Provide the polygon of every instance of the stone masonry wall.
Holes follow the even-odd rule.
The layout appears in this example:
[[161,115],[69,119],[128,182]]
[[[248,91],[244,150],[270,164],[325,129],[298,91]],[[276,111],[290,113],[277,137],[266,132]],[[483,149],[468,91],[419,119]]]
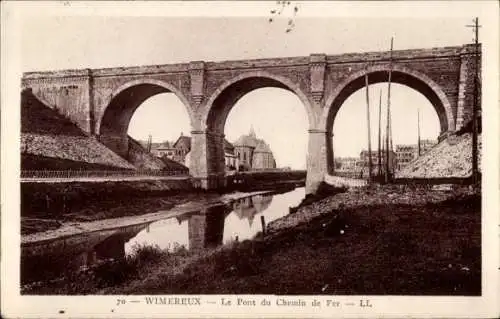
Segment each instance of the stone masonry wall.
[[90,85],[90,74],[88,70],[82,70],[78,71],[67,71],[58,73],[57,76],[40,75],[36,76],[32,74],[25,74],[22,80],[22,88],[31,88],[33,94],[40,102],[53,109],[57,109],[59,113],[73,121],[83,132],[90,133],[91,122]]
[[[195,61],[189,63],[113,68],[24,73],[22,81],[23,88],[31,88],[34,95],[50,107],[55,108],[89,134],[98,135],[102,118],[112,98],[126,89],[141,84],[163,87],[166,92],[174,92],[186,106],[191,119],[193,140],[190,172],[194,177],[219,179],[224,170],[222,142],[223,131],[207,131],[207,123],[203,123],[204,119],[219,121],[213,128],[221,128],[226,115],[215,114],[214,118],[207,117],[211,106],[208,102],[224,91],[226,84],[235,83],[250,76],[263,79],[263,83],[249,82],[250,87],[238,87],[227,95],[229,99],[240,96],[258,87],[273,86],[287,88],[295,92],[306,105],[309,117],[310,137],[308,155],[308,185],[317,185],[327,172],[328,158],[331,152],[323,135],[331,130],[325,116],[328,102],[342,83],[368,66],[378,66],[383,72],[388,69],[390,52],[352,53],[335,55],[315,54],[304,57],[298,57],[212,62]],[[446,101],[448,109],[448,131],[454,131],[457,123],[459,128],[471,115],[471,81],[474,70],[470,57],[474,47],[470,45],[461,46],[411,50],[396,50],[392,52],[393,65],[424,75],[431,89],[443,92],[439,98]],[[119,152],[126,137],[110,136],[110,144],[116,144]],[[218,105],[216,112],[227,113],[232,106]],[[150,94],[157,94],[160,90],[152,90]],[[124,102],[128,97],[122,96]],[[217,187],[217,182],[211,183]]]

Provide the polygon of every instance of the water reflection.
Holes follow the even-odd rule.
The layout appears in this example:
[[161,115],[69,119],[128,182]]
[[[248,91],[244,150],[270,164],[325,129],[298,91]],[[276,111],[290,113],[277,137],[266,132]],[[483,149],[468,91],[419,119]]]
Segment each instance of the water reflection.
[[297,205],[304,196],[304,188],[298,188],[287,193],[272,195],[258,195],[237,200],[227,205],[219,205],[155,222],[74,236],[45,243],[22,247],[21,274],[22,283],[62,276],[66,272],[81,269],[109,259],[118,260],[126,257],[139,245],[157,245],[162,249],[173,251],[179,247],[184,247],[190,250],[210,249],[237,240],[250,239],[262,230],[259,216],[264,216],[266,223],[272,221],[289,213],[289,207]]
[[59,277],[64,275],[111,259],[116,260],[125,258],[125,243],[137,235],[140,231],[144,229],[145,224],[131,226],[74,236],[34,245],[23,246],[21,250],[21,283],[24,283]]
[[125,251],[130,254],[134,245],[157,245],[161,248],[171,250],[181,246],[191,250],[215,247],[224,244],[237,240],[252,239],[262,228],[259,217],[264,216],[266,224],[289,213],[289,207],[298,205],[306,193],[303,187],[286,193],[273,195],[257,195],[236,200],[230,204],[211,207],[196,213],[188,214],[178,217],[159,221],[151,224],[149,230],[144,230],[126,244]]

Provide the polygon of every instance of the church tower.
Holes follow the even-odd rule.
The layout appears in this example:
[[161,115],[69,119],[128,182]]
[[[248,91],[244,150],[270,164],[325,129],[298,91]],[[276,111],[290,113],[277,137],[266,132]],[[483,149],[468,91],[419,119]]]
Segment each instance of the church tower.
[[256,136],[253,125],[251,125],[250,129],[249,136],[253,138],[256,138]]

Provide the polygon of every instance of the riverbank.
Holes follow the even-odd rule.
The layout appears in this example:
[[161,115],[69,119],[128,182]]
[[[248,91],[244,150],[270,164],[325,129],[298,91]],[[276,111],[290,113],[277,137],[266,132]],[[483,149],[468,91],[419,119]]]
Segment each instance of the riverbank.
[[[256,195],[269,194],[279,192],[279,190],[267,190],[265,191],[243,192],[235,192],[221,195],[215,194],[193,194],[177,195],[176,197],[156,198],[142,198],[131,203],[127,203],[114,208],[122,213],[127,214],[122,217],[112,218],[98,218],[105,213],[86,216],[76,213],[66,217],[68,221],[60,222],[59,227],[42,231],[25,234],[21,237],[21,245],[37,244],[76,235],[125,227],[152,222],[163,219],[174,217],[208,208],[215,205],[226,204],[232,201]],[[21,222],[26,225],[29,219]],[[39,220],[33,220],[33,223],[40,222]],[[154,211],[149,213],[143,213],[146,211]]]
[[[362,189],[326,197],[298,208],[296,212],[268,224],[267,234],[250,241],[236,242],[211,251],[197,252],[185,251],[169,252],[148,248],[150,258],[138,257],[141,251],[132,257],[87,273],[71,274],[67,278],[36,288],[25,289],[24,293],[51,294],[212,294],[363,294],[428,295],[481,295],[481,216],[480,191],[465,187],[437,191],[426,187],[408,188],[401,185],[374,189]],[[137,269],[137,258],[142,260]]]
[[[152,179],[150,180],[126,181],[63,182],[51,183],[21,182],[21,232],[22,236],[38,233],[57,230],[64,226],[80,228],[80,223],[131,216],[143,215],[171,209],[177,206],[196,201],[206,203],[221,198],[222,192],[206,191],[193,188],[189,179]],[[298,183],[294,181],[285,181],[261,188],[256,187],[239,190],[227,189],[224,196],[228,196],[265,190],[266,192],[289,190],[294,188]],[[64,230],[60,233],[65,235],[73,232]]]

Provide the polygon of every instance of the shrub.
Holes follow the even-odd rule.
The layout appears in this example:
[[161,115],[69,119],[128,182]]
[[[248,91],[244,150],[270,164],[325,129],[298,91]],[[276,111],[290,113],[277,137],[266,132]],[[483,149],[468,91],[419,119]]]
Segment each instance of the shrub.
[[158,261],[162,258],[168,255],[168,253],[160,248],[158,245],[150,245],[142,244],[144,245],[137,244],[132,247],[133,253],[127,258],[129,264],[134,264],[138,267],[146,264],[153,263]]

